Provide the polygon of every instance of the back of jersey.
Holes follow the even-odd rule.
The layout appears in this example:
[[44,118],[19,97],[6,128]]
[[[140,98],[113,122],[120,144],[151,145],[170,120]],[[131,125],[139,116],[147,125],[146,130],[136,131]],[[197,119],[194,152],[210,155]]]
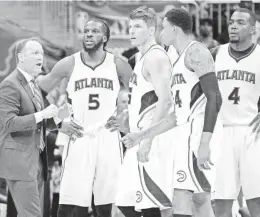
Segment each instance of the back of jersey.
[[106,55],[102,63],[97,66],[93,68],[85,64],[82,59],[82,52],[77,52],[79,53],[74,54],[75,62],[74,69],[70,78],[68,85],[67,90],[69,97],[72,101],[73,110],[74,114],[74,119],[85,127],[85,128],[96,124],[105,124],[109,117],[115,112],[116,108],[116,102],[120,86],[117,73],[116,66],[114,62],[114,55],[110,53],[106,52]]
[[174,107],[177,120],[177,126],[185,123],[196,116],[205,112],[206,98],[203,92],[200,84],[199,79],[196,73],[188,69],[185,65],[185,54],[188,48],[193,44],[199,42],[192,41],[185,49],[173,66],[172,90],[174,101]]
[[[166,52],[161,46],[156,44],[151,47],[139,60],[136,64],[134,70],[133,74],[130,80],[130,94],[131,92],[129,103],[129,116],[130,132],[137,132],[141,129],[149,125],[153,117],[154,110],[157,102],[158,98],[155,93],[152,83],[148,82],[143,75],[144,65],[145,58],[151,51],[156,50],[159,52],[163,52],[168,57]],[[156,59],[153,60],[156,61]]]
[[225,44],[220,46],[217,55],[216,53],[215,67],[221,94],[223,102],[220,112],[220,116],[224,125],[248,125],[256,115],[258,112],[258,104],[260,93],[260,64],[259,60],[260,53],[260,49],[259,45],[254,46],[250,53],[244,56],[239,59],[235,59],[231,54],[229,44]]

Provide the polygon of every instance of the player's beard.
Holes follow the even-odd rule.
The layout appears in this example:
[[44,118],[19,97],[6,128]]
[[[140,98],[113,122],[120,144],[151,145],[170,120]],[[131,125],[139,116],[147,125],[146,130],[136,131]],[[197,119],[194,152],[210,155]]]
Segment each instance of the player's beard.
[[239,38],[237,39],[231,39],[228,41],[232,44],[236,44],[240,42]]
[[82,42],[84,51],[87,52],[94,52],[98,50],[102,45],[103,47],[103,40],[102,39],[95,44],[94,45],[93,47],[86,47],[85,43],[83,42],[85,41]]

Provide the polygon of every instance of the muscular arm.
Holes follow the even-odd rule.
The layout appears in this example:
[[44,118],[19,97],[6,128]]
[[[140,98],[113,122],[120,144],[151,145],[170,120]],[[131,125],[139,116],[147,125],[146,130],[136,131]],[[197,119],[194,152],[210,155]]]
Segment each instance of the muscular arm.
[[[156,94],[158,98],[158,102],[157,102],[153,118],[151,124],[151,126],[155,125],[157,122],[167,115],[172,105],[171,82],[172,67],[169,58],[163,52],[159,52],[156,50],[150,52],[146,58],[144,63],[144,67],[148,73],[148,78],[149,82],[151,82],[154,88]],[[159,126],[163,128],[165,127],[163,126]]]
[[24,131],[33,130],[37,128],[36,122],[34,114],[25,115],[23,116],[19,116],[20,110],[20,93],[15,86],[11,81],[4,81],[1,83],[0,90],[0,122],[5,130],[5,131],[9,133],[19,131]]
[[[132,70],[130,65],[124,60],[118,57],[115,57],[114,61],[115,61],[119,81],[120,85],[120,90],[118,95],[117,104],[117,111],[119,116],[124,110],[128,109],[128,107],[126,104],[122,103],[121,102],[125,101],[126,95],[128,98],[129,88],[129,81],[132,74]],[[128,121],[125,121],[124,125],[127,125],[126,128],[129,128],[129,124]]]
[[[42,75],[37,78],[37,81],[42,90],[46,92],[47,93],[49,93],[55,88],[59,85],[59,91],[61,94],[66,92],[66,85],[64,85],[68,81],[71,74],[73,70],[74,66],[74,57],[72,56],[68,56],[57,62],[50,73],[44,76]],[[63,82],[64,84],[60,84]]]
[[218,83],[215,72],[214,61],[212,56],[210,52],[205,46],[200,43],[195,43],[189,47],[186,53],[185,58],[185,63],[186,67],[195,72],[199,78],[202,90],[205,95],[207,99],[204,123],[203,132],[213,133],[218,114],[220,110],[222,102],[222,98],[219,89]]

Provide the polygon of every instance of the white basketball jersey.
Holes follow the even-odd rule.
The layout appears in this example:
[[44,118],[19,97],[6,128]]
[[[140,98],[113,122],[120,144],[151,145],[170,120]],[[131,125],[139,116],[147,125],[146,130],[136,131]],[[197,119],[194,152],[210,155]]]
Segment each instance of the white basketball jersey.
[[260,55],[260,48],[258,44],[253,48],[251,53],[245,56],[238,61],[236,60],[230,55],[229,44],[224,44],[226,45],[221,45],[216,56],[215,65],[218,81],[223,102],[221,107],[220,116],[222,120],[223,124],[232,125],[248,125],[256,115],[258,112],[258,102],[260,94],[260,63],[259,59]]
[[79,53],[74,54],[75,62],[74,69],[71,75],[68,85],[67,90],[69,98],[72,100],[72,104],[74,115],[74,119],[85,127],[85,128],[96,124],[105,123],[109,118],[115,112],[116,108],[116,102],[118,94],[120,87],[116,66],[114,62],[114,55],[110,53],[106,52],[105,58],[103,62],[94,68],[90,67],[83,63],[81,56],[81,52],[77,52]]
[[201,88],[200,82],[198,77],[196,73],[187,69],[184,62],[185,58],[185,54],[188,48],[193,44],[199,42],[192,41],[185,49],[176,62],[173,67],[172,90],[174,101],[175,112],[177,120],[177,125],[183,124],[189,121],[189,120],[197,115],[205,112],[206,98]]
[[178,54],[176,48],[172,45],[170,45],[168,49],[167,53],[170,59],[172,66],[177,60],[179,55]]
[[[146,55],[153,50],[158,50],[158,52],[163,52],[167,55],[165,51],[161,46],[156,44],[151,47],[139,60],[136,64],[134,69],[133,74],[130,80],[130,86],[129,84],[131,94],[129,100],[129,116],[130,132],[137,132],[144,127],[148,127],[152,120],[154,111],[158,98],[155,93],[153,85],[149,82],[147,82],[143,75],[143,66]],[[156,61],[156,59],[153,60]]]

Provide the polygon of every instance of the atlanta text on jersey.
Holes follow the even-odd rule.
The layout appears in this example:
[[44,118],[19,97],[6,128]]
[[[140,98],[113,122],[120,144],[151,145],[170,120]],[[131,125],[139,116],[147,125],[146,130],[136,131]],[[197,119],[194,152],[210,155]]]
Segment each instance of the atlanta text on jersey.
[[238,80],[245,81],[250,83],[255,84],[255,75],[254,73],[241,70],[222,70],[217,72],[217,76],[218,80]]
[[82,79],[75,81],[75,92],[82,89],[87,88],[104,88],[109,89],[113,91],[113,81],[109,79],[101,78],[84,78],[86,79]]

